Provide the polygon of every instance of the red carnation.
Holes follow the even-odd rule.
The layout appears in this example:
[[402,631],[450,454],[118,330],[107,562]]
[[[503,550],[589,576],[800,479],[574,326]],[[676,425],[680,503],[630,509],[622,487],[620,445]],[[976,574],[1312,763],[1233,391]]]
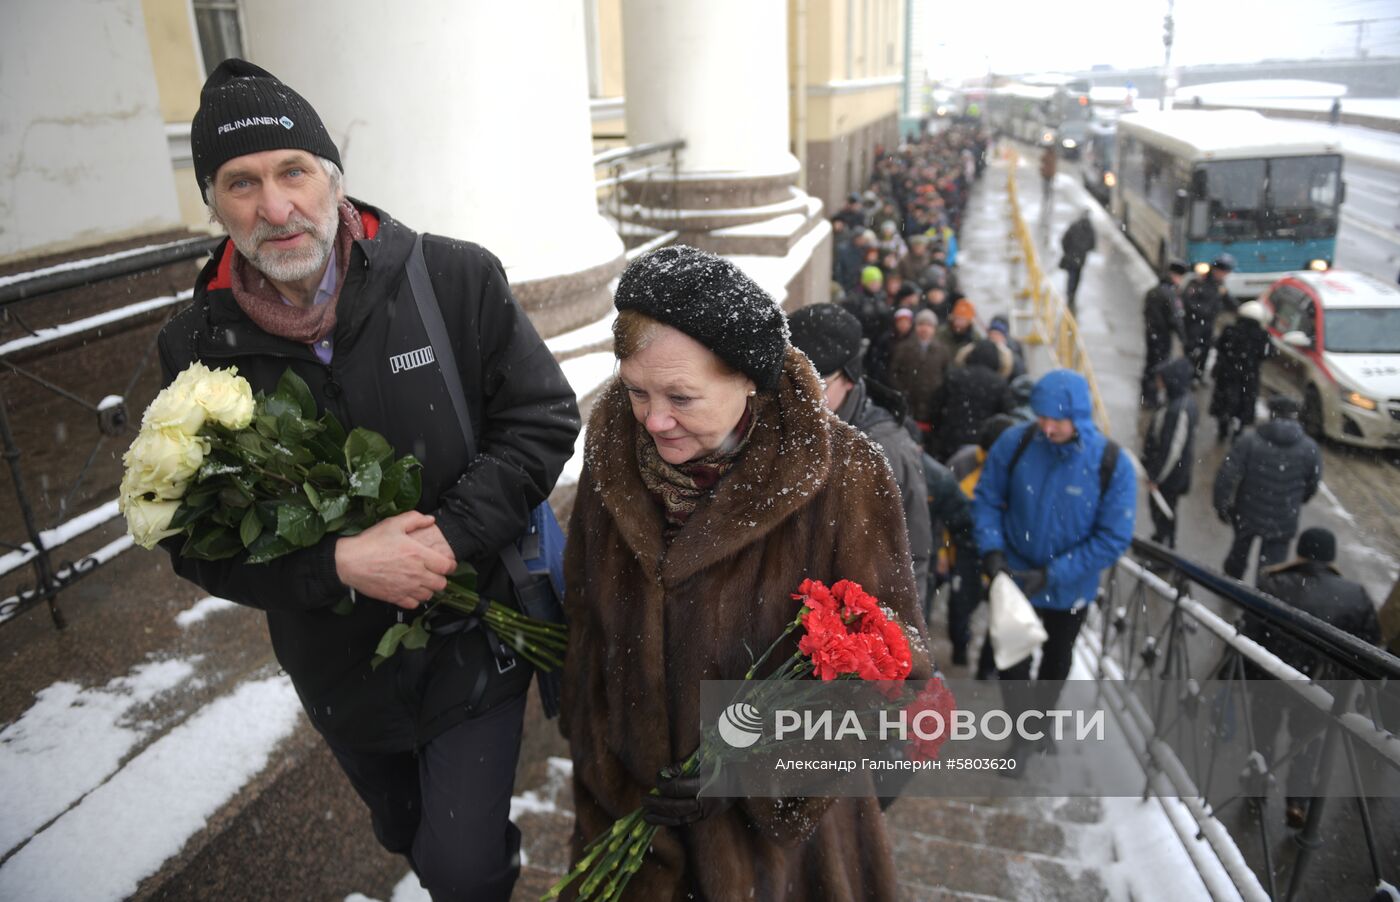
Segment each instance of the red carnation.
[[[911,703],[904,708],[908,724],[911,728],[909,735],[910,748],[909,753],[912,760],[933,760],[938,758],[941,747],[946,740],[951,729],[951,716],[956,707],[955,697],[938,675],[929,680]],[[926,711],[938,712],[942,719],[943,728],[936,737],[925,739],[912,730],[916,715]],[[927,717],[922,721],[925,732],[933,732],[939,722],[936,718]]]

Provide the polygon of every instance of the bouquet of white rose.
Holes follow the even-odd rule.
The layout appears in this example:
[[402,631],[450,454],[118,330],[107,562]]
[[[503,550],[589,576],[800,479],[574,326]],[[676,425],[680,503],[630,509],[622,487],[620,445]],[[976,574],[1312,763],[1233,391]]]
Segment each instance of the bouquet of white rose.
[[[289,368],[271,396],[256,395],[234,368],[213,370],[194,362],[155,398],[144,413],[140,432],[123,457],[125,468],[118,501],[133,539],[148,550],[165,538],[184,534],[181,556],[214,560],[245,554],[248,564],[262,563],[321,541],[327,535],[354,535],[393,515],[413,509],[421,494],[420,464],[411,454],[395,459],[391,446],[380,434],[359,427],[348,433],[329,411],[318,416],[308,385]],[[397,624],[386,631],[373,657],[376,665],[402,647],[413,649],[426,645],[436,610],[445,608],[482,619],[535,667],[549,671],[560,667],[567,636],[564,625],[539,621],[477,594],[475,570],[464,564],[411,624]]]

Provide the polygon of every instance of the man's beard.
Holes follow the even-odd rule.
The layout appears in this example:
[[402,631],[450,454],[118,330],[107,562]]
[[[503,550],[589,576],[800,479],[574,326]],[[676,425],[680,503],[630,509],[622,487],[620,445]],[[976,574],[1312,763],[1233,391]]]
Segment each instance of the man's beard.
[[[229,229],[230,237],[237,249],[253,267],[274,282],[289,283],[301,281],[319,273],[325,265],[333,247],[339,226],[338,200],[332,193],[318,223],[294,212],[282,226],[275,226],[260,219],[250,234],[242,237]],[[287,237],[305,232],[309,240],[304,246],[285,250],[279,250],[263,245],[267,240]]]

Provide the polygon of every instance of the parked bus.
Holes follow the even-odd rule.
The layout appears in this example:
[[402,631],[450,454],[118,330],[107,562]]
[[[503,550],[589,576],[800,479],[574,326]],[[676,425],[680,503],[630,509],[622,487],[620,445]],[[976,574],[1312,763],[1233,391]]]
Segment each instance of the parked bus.
[[1317,140],[1309,131],[1242,110],[1204,111],[1187,110],[1124,115],[1117,123],[1116,183],[1112,209],[1129,238],[1160,271],[1174,257],[1198,266],[1227,251],[1238,260],[1227,286],[1235,297],[1255,297],[1284,273],[1304,269],[1327,270],[1333,263],[1341,203],[1344,198],[1340,149],[1336,142]]
[[1116,143],[1116,122],[1096,119],[1089,123],[1079,162],[1082,181],[1088,191],[1106,208],[1110,207],[1113,188],[1116,183],[1116,173],[1114,167],[1114,154]]

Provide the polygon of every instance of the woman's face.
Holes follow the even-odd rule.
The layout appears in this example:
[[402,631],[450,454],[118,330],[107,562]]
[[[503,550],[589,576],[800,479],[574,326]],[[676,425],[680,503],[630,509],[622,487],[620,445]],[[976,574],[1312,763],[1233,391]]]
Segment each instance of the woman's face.
[[619,375],[629,396],[634,416],[647,429],[663,460],[677,465],[698,458],[718,448],[737,426],[754,385],[747,377],[730,371],[718,357],[694,339],[669,326],[659,325],[649,344],[620,363]]

